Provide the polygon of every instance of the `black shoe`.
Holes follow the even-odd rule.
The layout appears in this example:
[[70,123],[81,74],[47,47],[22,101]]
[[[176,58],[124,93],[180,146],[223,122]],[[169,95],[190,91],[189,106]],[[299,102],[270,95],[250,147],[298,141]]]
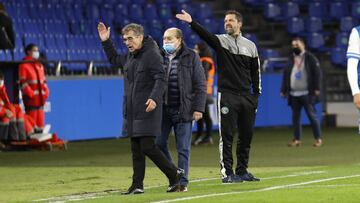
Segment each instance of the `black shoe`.
[[240,180],[245,181],[251,181],[249,182],[254,181],[260,181],[260,179],[254,176],[250,173],[244,173],[246,174],[238,175],[237,175]]
[[234,174],[233,174],[231,175],[230,175],[224,178],[222,178],[222,183],[238,183],[244,181],[238,177],[240,176],[238,176]]
[[131,187],[125,192],[120,193],[123,195],[139,194],[143,194],[144,192],[143,188],[133,186],[129,186]]
[[180,169],[177,169],[176,175],[174,180],[172,181],[171,182],[167,190],[167,192],[174,192],[178,191],[179,187],[179,182],[181,178],[182,177],[183,177],[185,173],[184,170],[179,168]]
[[208,137],[203,139],[197,144],[202,145],[212,145],[213,144],[213,140],[212,137]]

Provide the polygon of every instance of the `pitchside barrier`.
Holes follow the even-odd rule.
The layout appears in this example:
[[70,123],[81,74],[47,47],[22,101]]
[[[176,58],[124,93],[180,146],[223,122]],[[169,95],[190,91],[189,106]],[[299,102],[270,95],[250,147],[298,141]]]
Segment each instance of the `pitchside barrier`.
[[[61,139],[68,140],[79,140],[108,138],[123,137],[122,133],[123,117],[122,109],[123,99],[123,79],[120,75],[104,76],[91,76],[90,74],[85,76],[59,76],[47,77],[50,94],[45,106],[45,123],[51,125],[51,132],[56,132]],[[259,104],[257,112],[256,127],[288,126],[291,125],[291,111],[287,104],[287,100],[280,97],[279,92],[282,78],[282,74],[274,72],[272,73],[264,73],[262,76],[262,94],[259,100]],[[6,85],[10,100],[15,103],[21,103],[21,96],[18,92],[18,79],[17,68],[19,63],[13,62],[1,62],[0,69],[4,72]],[[210,113],[214,124],[213,129],[218,130],[216,111],[216,107],[213,103],[210,108]],[[322,109],[320,103],[316,107],[318,117],[321,118]],[[302,124],[310,124],[304,112],[302,114]],[[216,95],[214,95],[214,101],[216,101]],[[214,87],[215,92],[218,87]],[[196,130],[196,124],[193,129]]]

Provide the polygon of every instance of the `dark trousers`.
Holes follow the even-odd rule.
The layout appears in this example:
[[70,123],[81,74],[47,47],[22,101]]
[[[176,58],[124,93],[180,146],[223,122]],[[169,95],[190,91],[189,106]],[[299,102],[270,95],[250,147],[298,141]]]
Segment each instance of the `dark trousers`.
[[306,96],[290,96],[290,103],[292,110],[292,119],[294,131],[294,139],[296,140],[300,140],[301,138],[301,119],[300,121],[301,114],[301,110],[303,107],[310,121],[313,133],[314,138],[316,139],[320,139],[321,137],[320,124],[317,118],[314,106],[310,96],[308,95],[304,95]]
[[143,182],[145,174],[145,165],[146,167],[145,159],[145,155],[149,157],[162,172],[166,175],[169,180],[170,184],[173,184],[176,178],[177,167],[168,160],[165,156],[155,144],[155,137],[149,136],[145,137],[141,137],[131,138],[131,145],[133,165],[133,185],[140,188],[143,188]]
[[178,167],[184,170],[185,174],[180,180],[180,185],[187,186],[189,181],[188,179],[190,159],[191,144],[192,132],[192,121],[185,122],[181,121],[180,116],[179,107],[169,107],[164,105],[163,111],[162,126],[162,132],[161,136],[156,137],[155,143],[156,143],[165,155],[169,161],[173,162],[170,152],[168,148],[168,141],[171,129],[174,129],[176,143],[176,147],[178,154]]
[[209,103],[206,103],[205,110],[203,117],[203,118],[197,121],[197,136],[195,137],[199,138],[202,135],[204,127],[204,123],[205,123],[206,129],[206,135],[204,139],[205,140],[210,138],[211,137],[212,125],[212,120],[210,116],[209,107]]
[[234,136],[234,134],[238,133],[237,148],[236,152],[237,158],[237,164],[235,172],[236,174],[241,175],[247,172],[250,148],[253,135],[253,128],[255,119],[257,104],[257,98],[252,95],[238,95],[227,93],[218,93],[218,105],[219,127],[220,140],[219,143],[220,158],[221,172],[223,178],[228,176],[234,174],[233,169],[232,145]]

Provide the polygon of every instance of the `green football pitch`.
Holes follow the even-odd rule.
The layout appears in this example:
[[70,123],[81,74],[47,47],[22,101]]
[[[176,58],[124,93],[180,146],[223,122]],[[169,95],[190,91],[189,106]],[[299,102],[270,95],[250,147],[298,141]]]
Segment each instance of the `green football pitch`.
[[[166,193],[167,179],[148,158],[147,163],[145,182],[145,194],[140,195],[124,196],[120,195],[120,191],[126,190],[131,183],[132,167],[129,139],[120,139],[74,142],[69,143],[67,151],[43,152],[36,151],[18,152],[0,152],[0,202],[70,202],[74,201],[87,202],[254,202],[360,202],[360,138],[355,128],[333,128],[323,129],[324,146],[314,149],[312,134],[310,128],[305,128],[303,132],[303,146],[290,148],[286,144],[291,140],[291,128],[260,128],[256,130],[251,151],[249,171],[261,179],[261,182],[247,182],[231,184],[222,184],[220,180],[219,167],[219,157],[217,141],[214,145],[193,147],[191,152],[190,183],[188,192],[180,193]],[[175,159],[174,137],[171,137],[170,146]],[[213,140],[219,140],[216,134]]]

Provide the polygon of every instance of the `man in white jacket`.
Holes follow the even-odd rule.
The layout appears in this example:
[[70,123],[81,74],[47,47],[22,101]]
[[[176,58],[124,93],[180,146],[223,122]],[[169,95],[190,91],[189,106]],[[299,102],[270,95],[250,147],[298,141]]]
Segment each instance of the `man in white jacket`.
[[[358,68],[359,64],[360,56],[360,26],[357,26],[352,29],[349,39],[348,47],[347,52],[347,74],[353,97],[353,101],[356,107],[360,110],[360,99],[359,78],[360,72]],[[359,135],[360,133],[360,119],[359,121]]]

